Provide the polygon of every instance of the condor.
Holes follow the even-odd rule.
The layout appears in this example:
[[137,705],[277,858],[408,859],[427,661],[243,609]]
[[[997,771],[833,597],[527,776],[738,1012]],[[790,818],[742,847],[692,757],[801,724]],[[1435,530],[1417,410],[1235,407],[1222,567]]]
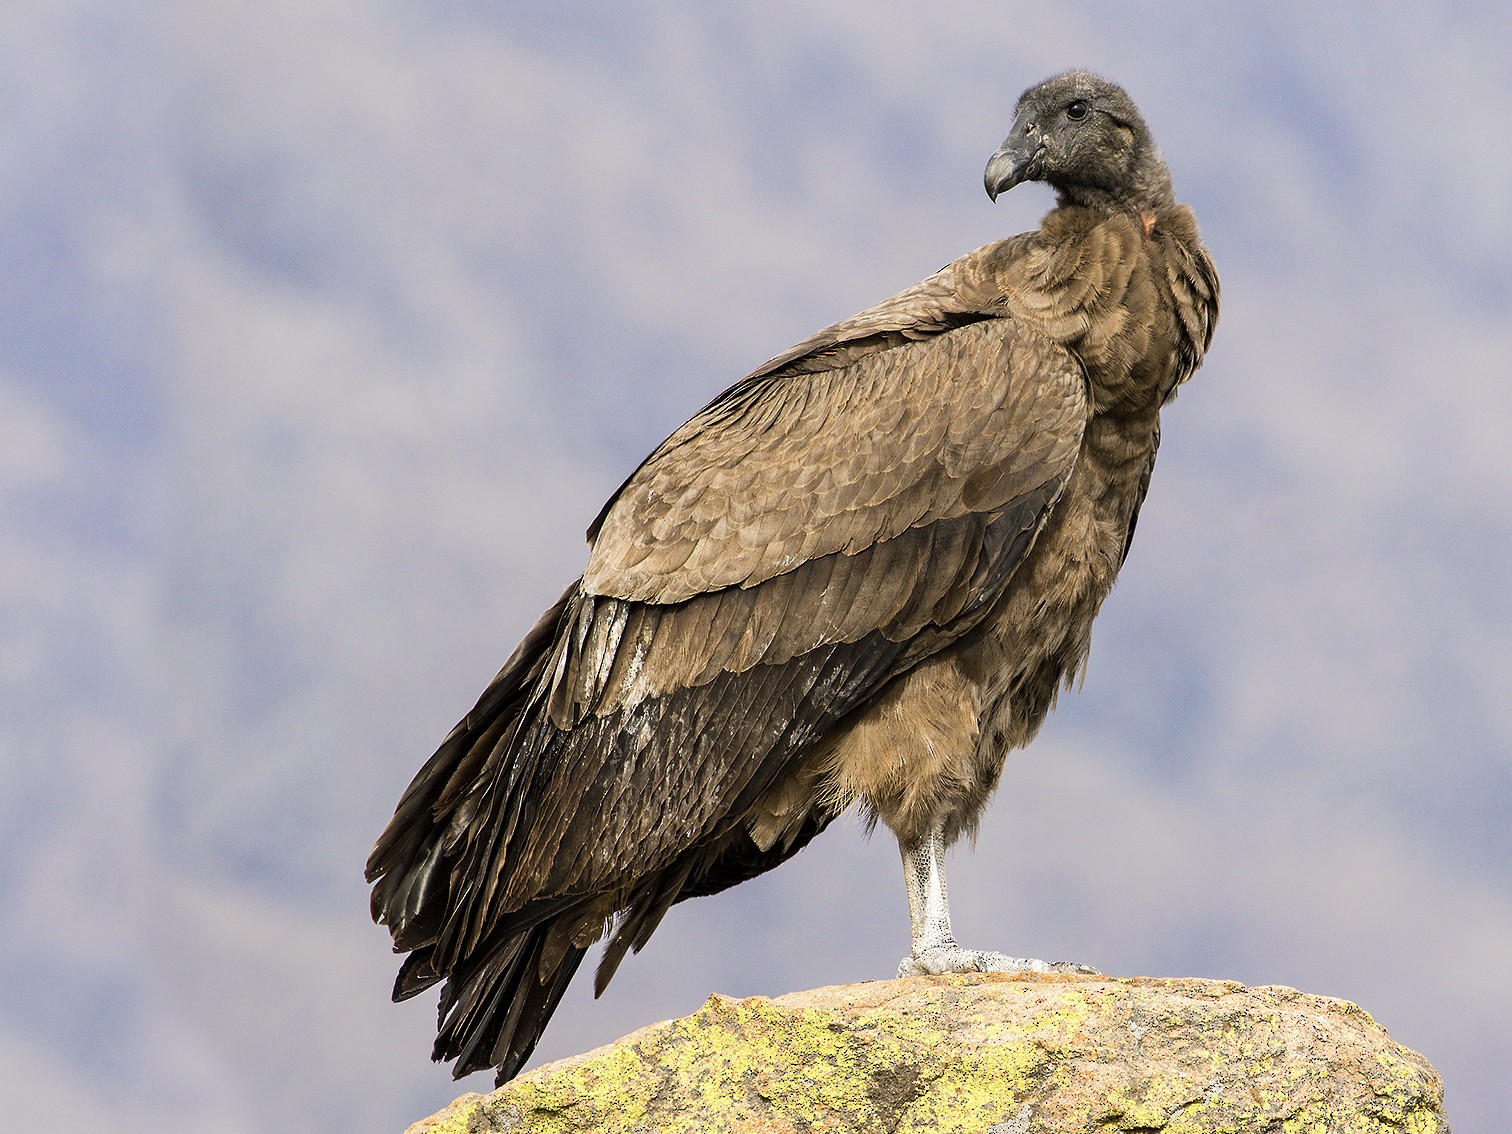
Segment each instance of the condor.
[[899,974],[1054,968],[1042,961],[962,948],[952,936],[942,863],[945,847],[974,828],[1011,750],[1027,743],[1087,656],[1092,622],[1125,557],[1156,458],[1160,408],[1201,363],[1217,319],[1218,280],[1190,209],[1176,203],[1168,170],[1133,102],[1116,84],[1074,71],[1034,86],[1020,98],[1010,134],[985,168],[991,198],[1028,179],[1052,185],[1058,202],[1038,229],[973,251],[907,291],[807,339],[729,388],[659,446],[624,483],[589,529],[589,562],[408,787],[368,862],[373,914],[406,954],[393,994],[401,1000],[443,981],[435,1059],[455,1061],[455,1075],[496,1066],[500,1083],[519,1072],[588,949],[609,931],[595,986],[601,991],[628,950],[640,950],[674,902],[723,890],[782,864],[854,802],[892,831],[901,846],[912,919],[912,949]]

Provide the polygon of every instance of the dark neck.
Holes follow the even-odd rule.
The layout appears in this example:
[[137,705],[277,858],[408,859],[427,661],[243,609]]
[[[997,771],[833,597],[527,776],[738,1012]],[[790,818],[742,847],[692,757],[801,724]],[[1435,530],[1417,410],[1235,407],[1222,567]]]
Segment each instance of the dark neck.
[[1145,159],[1140,170],[1125,184],[1116,187],[1052,182],[1060,205],[1075,205],[1109,213],[1152,214],[1174,207],[1175,199],[1171,177],[1163,161],[1155,155]]

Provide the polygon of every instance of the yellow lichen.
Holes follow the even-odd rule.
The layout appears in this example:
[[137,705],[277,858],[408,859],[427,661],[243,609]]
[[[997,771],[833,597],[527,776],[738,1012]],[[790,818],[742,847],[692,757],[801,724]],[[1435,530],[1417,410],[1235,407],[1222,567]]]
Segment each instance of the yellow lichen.
[[693,1016],[640,1032],[626,1042],[528,1074],[494,1095],[440,1116],[426,1134],[477,1134],[482,1131],[552,1134],[591,1130],[812,1132],[890,1130],[905,1134],[1041,1129],[1163,1130],[1169,1134],[1199,1134],[1278,1126],[1291,1134],[1431,1133],[1439,1128],[1438,1081],[1420,1058],[1392,1044],[1365,1013],[1346,1005],[1282,989],[1247,989],[1225,982],[955,976],[864,985],[778,1000],[713,997]]

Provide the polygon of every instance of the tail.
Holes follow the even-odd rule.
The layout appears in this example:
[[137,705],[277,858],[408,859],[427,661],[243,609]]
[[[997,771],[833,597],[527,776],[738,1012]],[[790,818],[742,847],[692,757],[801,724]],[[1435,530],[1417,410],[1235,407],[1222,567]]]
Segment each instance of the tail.
[[[456,1080],[476,1071],[497,1067],[496,1083],[500,1085],[517,1075],[537,1046],[546,1025],[588,950],[562,939],[576,924],[576,919],[569,915],[500,938],[462,959],[447,975],[440,1000],[437,1037],[431,1054],[434,1061],[455,1061],[452,1073]],[[409,998],[443,978],[431,966],[431,947],[413,951],[402,967],[393,993],[396,1001]]]
[[436,951],[453,909],[453,852],[475,809],[474,787],[489,760],[507,748],[544,670],[565,609],[577,586],[576,582],[534,626],[480,698],[473,710],[455,727],[407,788],[366,863],[373,920],[389,928],[396,952],[408,953],[394,986],[393,1000],[405,1000],[445,979],[434,1059],[457,1060],[453,1077],[498,1065],[501,1082],[515,1075],[528,1058],[587,949],[571,943],[582,919],[582,909],[557,907],[526,910],[461,957],[445,958]]
[[816,806],[786,838],[764,849],[751,842],[747,811],[764,788],[749,782],[729,802],[729,812],[712,832],[666,862],[647,864],[582,889],[523,886],[509,891],[511,867],[529,881],[544,868],[529,858],[503,860],[516,849],[507,842],[518,827],[538,822],[532,784],[562,758],[571,724],[553,725],[550,690],[574,684],[571,656],[559,648],[573,631],[576,582],[530,632],[466,718],[457,725],[409,786],[367,862],[374,920],[389,927],[396,952],[407,953],[394,987],[394,1000],[405,1000],[444,981],[434,1060],[454,1060],[454,1078],[496,1065],[500,1084],[513,1077],[527,1061],[587,951],[612,926],[594,989],[600,994],[626,954],[641,950],[672,905],[692,897],[713,894],[772,869],[796,853],[834,818],[835,808]]

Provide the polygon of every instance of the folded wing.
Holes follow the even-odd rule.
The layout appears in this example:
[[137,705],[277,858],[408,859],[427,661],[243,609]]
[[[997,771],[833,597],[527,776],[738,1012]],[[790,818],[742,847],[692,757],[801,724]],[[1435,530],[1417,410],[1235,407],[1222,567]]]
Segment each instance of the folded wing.
[[585,949],[615,920],[600,986],[628,948],[640,948],[671,903],[732,885],[783,862],[834,816],[819,805],[776,845],[750,838],[752,807],[796,768],[817,741],[908,669],[971,631],[1012,581],[1014,569],[1050,515],[1077,456],[1087,415],[1086,378],[1074,357],[985,298],[979,267],[969,256],[906,293],[810,339],[722,394],[659,447],[621,487],[590,530],[591,556],[583,577],[548,614],[414,782],[369,862],[376,916],[390,926],[398,949],[411,950],[395,995],[448,978],[437,1058],[458,1058],[457,1074],[495,1063],[507,1079],[523,1063]]

